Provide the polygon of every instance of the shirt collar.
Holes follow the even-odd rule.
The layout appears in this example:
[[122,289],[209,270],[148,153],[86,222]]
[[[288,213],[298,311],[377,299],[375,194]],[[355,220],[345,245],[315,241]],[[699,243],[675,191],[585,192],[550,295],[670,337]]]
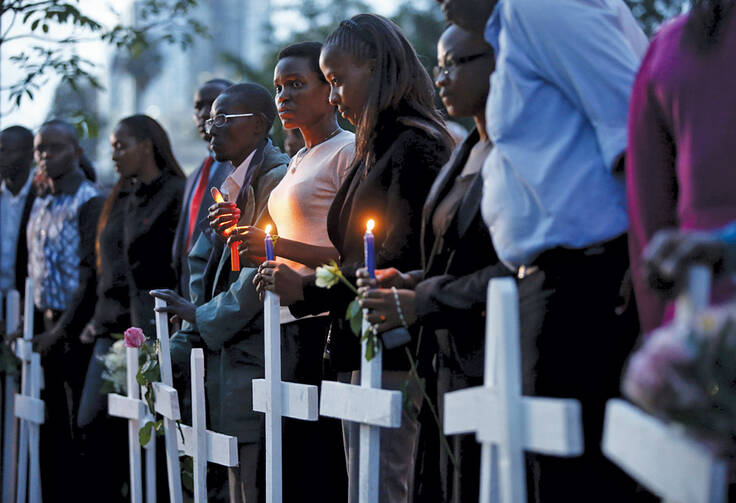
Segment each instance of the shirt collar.
[[221,188],[229,194],[229,200],[234,201],[241,189],[243,185],[248,169],[257,149],[254,149],[242,163],[235,167],[235,169],[233,173],[227,177]]
[[34,174],[31,170],[26,181],[17,195],[12,194],[5,184],[4,180],[0,185],[0,192],[5,196],[10,197],[11,201],[15,201],[21,198],[25,198],[29,193],[33,178]]

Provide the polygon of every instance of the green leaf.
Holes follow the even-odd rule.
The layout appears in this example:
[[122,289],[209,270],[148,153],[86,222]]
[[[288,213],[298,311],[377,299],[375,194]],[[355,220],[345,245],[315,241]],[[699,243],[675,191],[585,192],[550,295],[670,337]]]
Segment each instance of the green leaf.
[[124,334],[122,333],[111,333],[110,335],[113,339],[118,340],[123,340],[124,338]]
[[148,421],[144,426],[140,428],[139,433],[139,441],[141,446],[145,446],[150,440],[154,426],[154,421]]
[[360,309],[357,315],[349,319],[352,332],[357,336],[360,337],[361,333],[362,325],[362,313]]
[[[358,300],[356,297],[349,305],[347,310],[346,319],[351,319],[356,316],[361,316],[361,308]],[[362,321],[362,316],[361,319]]]
[[372,341],[368,340],[366,346],[366,351],[365,355],[366,361],[371,361],[375,355],[375,351],[374,344],[372,344]]

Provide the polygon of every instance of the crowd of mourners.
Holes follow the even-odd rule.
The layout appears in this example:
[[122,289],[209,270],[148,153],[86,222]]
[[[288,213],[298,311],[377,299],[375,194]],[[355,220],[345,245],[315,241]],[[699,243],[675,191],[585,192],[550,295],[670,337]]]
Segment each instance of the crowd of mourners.
[[[647,502],[653,498],[602,455],[600,447],[605,402],[620,395],[621,370],[638,339],[672,317],[672,302],[690,261],[704,261],[715,268],[714,301],[732,298],[736,247],[736,177],[726,170],[736,151],[735,0],[700,0],[648,40],[623,0],[437,0],[449,23],[438,41],[433,78],[397,24],[377,15],[363,13],[341,22],[324,41],[306,41],[283,47],[273,72],[273,88],[213,78],[194,94],[194,121],[203,141],[201,164],[186,178],[161,124],[146,115],[128,116],[115,125],[109,139],[118,180],[110,190],[101,189],[73,126],[61,119],[48,120],[35,133],[16,125],[0,132],[0,290],[21,290],[27,276],[32,281],[35,312],[34,348],[42,354],[46,419],[41,430],[41,470],[45,501],[126,501],[127,466],[125,421],[107,417],[100,356],[108,351],[115,335],[134,325],[154,340],[154,299],[162,298],[172,322],[171,356],[186,422],[190,350],[204,349],[208,429],[238,437],[240,467],[229,472],[210,467],[211,501],[264,502],[264,415],[253,410],[252,380],[264,375],[263,296],[269,290],[281,296],[282,379],[317,386],[324,380],[359,383],[360,344],[344,314],[354,294],[341,283],[327,290],[316,285],[315,268],[335,260],[345,277],[361,289],[367,320],[379,334],[402,325],[411,335],[407,346],[383,350],[383,387],[404,393],[401,427],[381,430],[380,499],[381,503],[478,501],[481,449],[473,434],[448,437],[445,445],[430,405],[443,417],[443,394],[482,383],[487,285],[490,278],[514,277],[518,285],[523,392],[527,396],[574,397],[582,403],[585,452],[572,459],[526,454],[529,501],[540,502]],[[316,422],[283,419],[284,502],[358,502],[358,451],[350,448],[358,425],[322,417]],[[375,219],[375,280],[363,266],[366,220]],[[471,118],[476,127],[457,143],[445,124],[448,119]],[[286,131],[285,154],[268,135],[278,118]],[[265,260],[265,225],[272,225],[276,260]],[[230,267],[233,249],[239,251],[240,271]],[[160,501],[168,500],[166,483],[158,484]],[[354,133],[340,127],[339,116],[351,123]],[[447,114],[438,110],[435,86]],[[417,364],[415,380],[407,350]],[[215,187],[225,202],[214,202]]]

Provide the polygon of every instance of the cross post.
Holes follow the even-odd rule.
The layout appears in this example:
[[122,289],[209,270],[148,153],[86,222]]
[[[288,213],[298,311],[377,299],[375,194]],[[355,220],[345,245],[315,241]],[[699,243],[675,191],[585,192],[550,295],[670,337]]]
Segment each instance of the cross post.
[[[39,425],[43,423],[45,414],[44,403],[40,399],[40,391],[43,379],[40,364],[40,355],[33,353],[32,348],[32,341],[34,326],[33,284],[30,279],[26,279],[24,305],[24,332],[23,339],[16,341],[16,354],[22,362],[21,379],[21,392],[14,396],[14,414],[20,421],[20,428],[17,471],[16,503],[25,503],[27,491],[30,496],[31,503],[40,503],[41,495],[41,482],[39,458]],[[30,459],[30,477],[29,474],[29,457]]]
[[[320,413],[325,416],[360,423],[358,441],[351,436],[351,448],[359,441],[359,503],[378,503],[379,488],[380,428],[398,428],[401,423],[402,396],[400,391],[392,391],[381,389],[382,359],[382,347],[377,350],[370,362],[365,359],[368,341],[366,338],[361,345],[361,386],[328,381],[322,381]],[[364,335],[370,328],[364,312],[362,330]]]
[[[666,423],[646,413],[635,406],[622,400],[612,399],[607,402],[602,447],[603,453],[613,462],[654,493],[669,503],[725,503],[727,496],[727,463],[717,457],[702,445],[685,435],[682,428]],[[695,266],[688,271],[687,288],[677,299],[674,323],[686,327],[695,321],[697,313],[708,307],[712,272],[704,266]]]
[[264,303],[264,345],[265,379],[254,379],[252,383],[253,391],[253,410],[266,413],[266,503],[282,503],[282,429],[281,418],[285,417],[313,421],[318,420],[318,386],[285,382],[281,381],[281,341],[280,318],[280,298],[274,293],[267,290]]
[[[131,503],[143,503],[143,489],[141,455],[139,436],[140,425],[153,418],[145,401],[141,399],[140,387],[137,382],[136,376],[139,365],[139,352],[137,348],[126,347],[126,374],[127,396],[112,393],[108,394],[108,414],[113,417],[120,417],[128,420],[129,449],[130,489]],[[147,490],[147,503],[155,503],[155,438],[147,445],[146,474],[146,487],[153,485],[153,491]],[[153,455],[148,456],[149,450]]]
[[[14,407],[15,395],[17,391],[17,381],[15,375],[5,375],[3,435],[2,503],[10,503],[15,500],[15,486],[17,469],[18,431],[18,422],[15,416]],[[20,295],[18,291],[12,290],[7,293],[5,323],[6,321],[6,334],[10,335],[18,330],[20,325]]]
[[206,468],[209,462],[231,468],[238,466],[238,445],[236,437],[210,431],[206,429],[205,367],[204,362],[204,351],[200,348],[194,348],[190,354],[192,397],[192,426],[180,425],[181,433],[178,437],[179,441],[178,446],[185,454],[193,458],[194,472],[194,501],[198,503],[207,501]]
[[583,441],[580,403],[576,400],[522,396],[518,296],[515,281],[509,278],[491,279],[488,288],[487,304],[484,385],[445,394],[444,434],[475,433],[477,439],[482,445],[480,503],[523,503],[527,502],[524,451],[564,457],[577,456],[583,452]]
[[[155,398],[154,403],[155,411],[163,416],[169,490],[171,503],[179,503],[183,502],[177,435],[178,437],[177,421],[181,418],[177,393],[173,386],[173,377],[170,352],[168,319],[166,313],[155,311],[155,318],[157,337],[159,344],[159,350],[158,355],[161,378],[161,382],[154,383]],[[166,308],[166,302],[156,297],[155,308]]]

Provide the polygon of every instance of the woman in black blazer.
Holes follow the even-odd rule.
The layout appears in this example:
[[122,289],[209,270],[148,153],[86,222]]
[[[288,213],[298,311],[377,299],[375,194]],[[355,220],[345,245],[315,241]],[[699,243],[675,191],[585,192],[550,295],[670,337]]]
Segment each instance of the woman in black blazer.
[[[455,150],[435,181],[424,205],[422,224],[422,268],[405,274],[395,269],[376,271],[377,281],[368,279],[365,269],[360,270],[358,283],[365,295],[363,307],[371,309],[366,320],[377,325],[379,333],[402,324],[392,287],[396,289],[402,314],[407,325],[422,328],[424,335],[422,356],[426,364],[435,357],[437,373],[437,398],[442,418],[443,397],[446,392],[482,384],[486,289],[490,278],[512,274],[496,256],[487,227],[482,220],[480,209],[483,181],[479,170],[492,146],[485,131],[485,102],[489,88],[489,76],[493,68],[493,51],[483,38],[451,25],[443,34],[438,43],[438,65],[435,69],[435,82],[448,113],[453,117],[473,116],[477,126]],[[421,495],[436,493],[431,483],[439,479],[442,502],[477,501],[479,489],[480,447],[473,435],[462,435],[449,438],[457,466],[454,470],[446,450],[437,451],[437,430],[432,423],[423,422],[423,452],[425,472],[418,489]],[[428,475],[439,470],[439,478]]]
[[[104,459],[125,459],[122,453],[125,446],[119,442],[110,447],[100,440],[109,436],[116,423],[103,413],[107,403],[105,395],[100,393],[102,366],[100,358],[114,342],[110,334],[122,332],[132,325],[142,328],[148,338],[155,338],[153,299],[148,293],[150,289],[163,286],[175,289],[176,277],[172,266],[171,249],[182,201],[185,177],[173,154],[167,134],[158,122],[145,115],[134,115],[121,120],[111,134],[112,159],[119,178],[106,200],[98,222],[96,242],[97,296],[94,315],[79,337],[84,344],[95,344],[87,372],[77,420],[84,433],[86,458],[89,472],[98,475],[87,489],[100,501],[119,501],[125,470],[107,469],[104,476],[95,467]],[[113,456],[108,454],[111,449],[117,453]],[[116,434],[115,438],[126,438]]]
[[[344,117],[356,126],[356,154],[350,173],[334,199],[326,224],[330,238],[340,255],[340,268],[349,279],[355,279],[355,271],[363,265],[363,237],[368,219],[375,219],[375,259],[377,267],[394,267],[407,270],[420,268],[421,209],[439,169],[448,159],[450,151],[450,137],[433,105],[432,82],[413,49],[395,24],[379,16],[363,14],[343,22],[326,40],[320,59],[320,66],[331,88],[330,101]],[[260,290],[268,289],[276,292],[297,317],[330,310],[331,332],[328,348],[332,366],[342,380],[357,380],[360,366],[360,345],[344,318],[347,305],[355,295],[342,285],[328,290],[316,287],[313,276],[303,279],[283,264],[267,261],[261,267],[255,282]],[[380,500],[384,502],[409,502],[418,430],[417,416],[404,412],[401,429],[382,429],[381,477]],[[399,389],[408,378],[409,365],[404,348],[384,352],[384,387]],[[349,464],[350,501],[357,501],[357,459],[350,459]],[[421,403],[421,391],[416,387],[408,393],[417,409]]]

